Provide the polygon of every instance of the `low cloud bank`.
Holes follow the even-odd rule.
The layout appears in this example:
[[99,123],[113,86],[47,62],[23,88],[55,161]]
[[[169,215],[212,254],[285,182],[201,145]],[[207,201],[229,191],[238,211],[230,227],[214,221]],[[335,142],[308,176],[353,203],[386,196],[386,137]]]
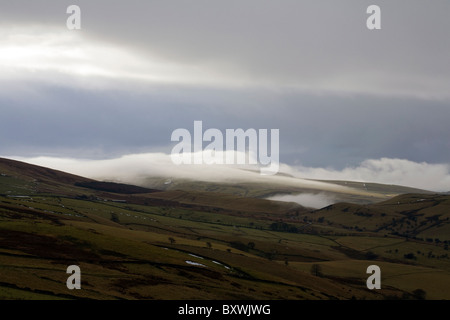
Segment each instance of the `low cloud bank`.
[[326,168],[294,167],[285,168],[285,172],[294,176],[308,179],[329,180],[343,180],[401,185],[411,187],[439,192],[443,192],[450,191],[450,164],[431,164],[424,162],[419,163],[403,159],[382,158],[380,159],[370,159],[363,161],[360,165],[353,167],[348,167],[341,170],[335,170]]
[[224,183],[241,182],[268,183],[339,192],[351,191],[352,189],[332,184],[298,178],[276,175],[260,175],[259,165],[229,165],[183,164],[177,165],[172,162],[170,155],[162,153],[147,153],[143,154],[126,155],[116,159],[102,160],[91,160],[65,159],[49,157],[25,158],[14,158],[14,159],[59,170],[78,175],[100,180],[113,181],[145,186],[149,177],[169,178],[173,180],[180,179],[186,179],[200,181]]
[[[273,176],[261,176],[257,166],[243,165],[175,165],[171,160],[170,155],[162,153],[147,153],[143,154],[126,155],[116,159],[102,160],[87,160],[46,157],[29,158],[13,157],[14,159],[63,171],[99,180],[106,180],[143,185],[147,177],[158,177],[174,179],[188,179],[200,181],[219,182],[239,182],[272,183],[308,188],[326,191],[347,192],[350,188],[306,179],[333,180],[344,180],[401,185],[440,192],[450,190],[450,164],[440,164],[418,163],[407,160],[386,158],[365,160],[360,165],[337,170],[326,168],[317,168],[280,164],[280,173],[285,173],[292,176],[277,175]],[[315,196],[311,203],[321,199]],[[309,199],[299,199],[305,202]]]
[[272,200],[288,202],[294,202],[299,204],[305,207],[309,207],[317,209],[325,207],[332,204],[336,202],[336,200],[334,197],[321,193],[317,194],[305,193],[295,195],[280,195],[271,197],[266,199]]

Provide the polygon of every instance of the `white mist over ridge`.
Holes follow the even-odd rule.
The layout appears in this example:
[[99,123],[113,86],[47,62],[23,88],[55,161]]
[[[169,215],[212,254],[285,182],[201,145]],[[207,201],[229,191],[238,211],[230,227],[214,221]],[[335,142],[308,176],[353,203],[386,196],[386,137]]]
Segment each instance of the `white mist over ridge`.
[[406,159],[384,158],[379,159],[368,159],[353,167],[347,167],[341,170],[336,170],[328,168],[315,168],[299,166],[295,167],[287,167],[283,171],[294,176],[307,179],[352,181],[399,185],[438,192],[445,192],[450,191],[450,164],[446,163],[438,164],[432,164],[425,162],[414,162]]
[[281,201],[288,202],[294,202],[299,204],[303,206],[317,209],[325,207],[332,204],[336,202],[336,200],[333,196],[322,193],[317,194],[307,193],[304,193],[296,195],[278,195],[267,198],[269,200]]
[[362,194],[363,191],[318,181],[312,181],[307,179],[358,181],[400,185],[440,192],[450,190],[450,166],[446,164],[438,164],[418,163],[407,160],[386,158],[365,160],[359,166],[337,170],[325,168],[315,168],[289,165],[280,163],[280,173],[285,173],[291,176],[278,175],[270,176],[260,175],[258,165],[210,165],[204,164],[176,165],[172,162],[169,154],[161,153],[128,154],[116,159],[98,160],[72,159],[67,158],[45,157],[26,158],[22,157],[9,157],[9,158],[99,180],[114,181],[139,185],[144,185],[147,178],[156,177],[175,179],[186,179],[198,181],[231,183],[240,182],[268,183],[327,191]]
[[[177,165],[172,162],[171,155],[160,153],[147,153],[141,154],[126,155],[116,159],[100,160],[90,160],[48,157],[25,158],[17,157],[13,159],[47,167],[98,180],[112,181],[145,186],[148,178],[152,177],[176,179],[184,179],[198,181],[224,183],[243,182],[268,183],[339,192],[351,193],[352,189],[333,184],[279,175],[260,175],[259,165],[233,165],[201,164],[183,164]],[[279,167],[282,171],[287,166],[283,164]]]

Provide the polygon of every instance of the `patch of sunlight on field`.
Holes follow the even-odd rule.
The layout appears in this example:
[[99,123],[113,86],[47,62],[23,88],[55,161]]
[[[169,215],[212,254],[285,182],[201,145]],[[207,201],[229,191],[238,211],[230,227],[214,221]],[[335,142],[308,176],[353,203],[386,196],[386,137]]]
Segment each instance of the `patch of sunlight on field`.
[[391,277],[387,276],[383,278],[382,275],[382,284],[400,288],[406,291],[411,292],[417,289],[423,289],[426,293],[426,298],[434,300],[450,300],[450,273],[439,270],[431,270],[427,272],[413,272],[409,273],[405,270],[405,274],[399,274]]
[[332,276],[346,278],[361,279],[364,283],[369,276],[366,272],[368,265],[378,265],[381,270],[381,286],[393,287],[407,292],[411,292],[417,289],[422,289],[426,291],[427,295],[427,299],[450,299],[450,273],[443,270],[418,266],[377,261],[363,260],[345,260],[341,261],[331,261],[315,263],[293,262],[288,265],[292,267],[305,272],[310,272],[313,264],[320,264],[322,273],[326,276]]

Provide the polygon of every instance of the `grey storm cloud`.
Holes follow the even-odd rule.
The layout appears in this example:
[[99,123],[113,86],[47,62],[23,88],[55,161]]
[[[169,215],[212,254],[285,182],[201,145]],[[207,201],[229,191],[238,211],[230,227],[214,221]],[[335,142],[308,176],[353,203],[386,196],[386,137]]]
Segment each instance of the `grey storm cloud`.
[[[294,166],[327,167],[327,173],[359,165],[368,159],[404,159],[417,163],[446,164],[450,158],[450,92],[450,36],[450,3],[446,1],[331,1],[262,1],[258,0],[202,1],[29,1],[0,1],[0,109],[3,115],[0,130],[0,154],[4,156],[38,157],[45,156],[101,159],[148,152],[171,152],[171,131],[180,128],[192,129],[194,120],[202,120],[205,127],[223,129],[232,128],[280,129],[280,161]],[[66,27],[66,8],[73,3],[81,7],[82,30],[69,31]],[[381,6],[382,30],[371,31],[366,28],[367,8],[371,3]]]
[[[415,95],[426,97],[448,97],[450,66],[447,62],[450,50],[448,13],[450,8],[448,1],[434,1],[432,5],[419,1],[376,1],[382,9],[382,30],[371,32],[364,26],[367,18],[366,8],[374,1],[304,1],[290,0],[276,1],[238,0],[224,1],[133,1],[75,1],[82,8],[82,33],[94,41],[106,45],[110,43],[129,48],[145,56],[150,55],[189,66],[200,66],[214,69],[223,74],[247,79],[251,81],[274,86],[285,85],[320,91],[325,90],[351,92]],[[16,1],[3,3],[0,17],[3,24],[27,25],[44,24],[65,27],[65,8],[74,1]]]
[[43,153],[54,155],[60,152],[67,156],[77,156],[84,148],[84,157],[112,156],[143,151],[147,152],[157,148],[161,151],[170,152],[170,133],[177,128],[185,128],[192,131],[194,120],[203,120],[205,129],[214,128],[224,131],[229,128],[280,129],[280,146],[281,162],[314,166],[331,166],[342,167],[355,164],[369,158],[391,157],[436,163],[445,162],[450,158],[449,125],[450,109],[444,101],[428,101],[425,107],[422,100],[355,97],[351,98],[335,96],[319,97],[312,95],[298,94],[268,93],[261,90],[251,92],[236,92],[232,90],[203,90],[192,88],[178,89],[176,97],[171,96],[172,90],[168,87],[154,93],[129,95],[122,92],[109,93],[106,97],[104,91],[83,93],[67,88],[42,88],[40,96],[28,101],[13,97],[0,97],[0,104],[15,106],[3,109],[3,117],[9,120],[0,127],[3,154],[35,156]]

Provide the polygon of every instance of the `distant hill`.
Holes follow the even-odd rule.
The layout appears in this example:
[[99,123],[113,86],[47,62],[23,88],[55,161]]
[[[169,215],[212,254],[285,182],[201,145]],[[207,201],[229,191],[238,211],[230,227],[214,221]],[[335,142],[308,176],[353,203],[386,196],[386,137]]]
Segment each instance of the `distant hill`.
[[414,188],[405,186],[389,184],[385,184],[366,182],[349,181],[339,180],[317,180],[323,182],[330,183],[362,190],[381,193],[382,194],[393,195],[410,193],[433,194],[434,192],[422,189]]
[[109,182],[102,182],[56,170],[9,159],[0,158],[0,193],[28,195],[43,193],[51,193],[63,195],[74,195],[78,193],[84,194],[87,193],[86,189],[122,194],[135,194],[156,192],[157,190],[146,188],[125,184]]
[[327,188],[321,189],[316,187],[311,189],[306,186],[295,186],[296,178],[288,175],[279,175],[290,179],[289,183],[283,184],[278,181],[271,183],[267,182],[263,183],[249,182],[215,182],[197,181],[185,179],[178,179],[174,178],[167,182],[167,179],[160,177],[148,177],[144,179],[141,186],[163,190],[170,191],[180,190],[190,192],[215,192],[223,194],[228,194],[242,197],[263,198],[268,198],[280,195],[295,195],[304,193],[313,194],[321,194],[326,195],[338,202],[348,202],[358,204],[367,204],[380,202],[401,194],[414,193],[432,194],[432,192],[425,190],[403,186],[365,182],[325,180],[307,180],[314,181],[323,182],[330,185],[338,185],[344,188],[331,191]]
[[400,195],[386,201],[373,204],[364,205],[360,205],[348,203],[337,203],[321,209],[314,212],[315,219],[319,220],[323,223],[348,230],[353,230],[383,233],[402,236],[411,238],[428,239],[450,240],[450,195],[442,194],[408,194]]
[[205,192],[194,189],[187,191],[166,191],[121,183],[98,181],[52,169],[18,161],[0,158],[0,194],[12,196],[48,194],[80,198],[96,198],[108,200],[121,201],[147,205],[181,206],[191,208],[211,209],[232,214],[247,212],[252,214],[259,213],[284,213],[291,210],[304,211],[303,207],[297,204],[287,203],[216,192]]
[[116,193],[123,194],[138,194],[147,193],[158,192],[161,190],[152,189],[136,186],[126,184],[110,182],[92,181],[88,181],[86,182],[75,182],[74,185],[77,186],[91,189],[96,190]]
[[0,158],[0,173],[4,176],[13,176],[19,178],[28,180],[48,182],[62,184],[73,184],[77,182],[88,182],[94,180],[83,177],[52,169],[45,167],[34,165],[19,161],[2,158]]

